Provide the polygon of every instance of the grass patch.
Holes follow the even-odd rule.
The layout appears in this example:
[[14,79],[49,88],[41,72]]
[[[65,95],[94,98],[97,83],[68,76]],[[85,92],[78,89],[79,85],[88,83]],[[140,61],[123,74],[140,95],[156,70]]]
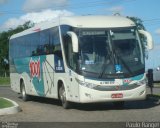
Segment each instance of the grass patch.
[[148,94],[147,97],[156,98],[156,99],[160,99],[160,94]]
[[155,97],[159,97],[160,99],[160,94],[154,94],[151,96]]
[[156,83],[158,84],[154,84],[154,87],[160,87],[160,83]]
[[6,86],[10,85],[10,78],[8,77],[0,77],[0,86],[3,85],[3,86],[6,85]]
[[13,105],[11,102],[2,98],[0,98],[0,109],[10,107],[14,106]]

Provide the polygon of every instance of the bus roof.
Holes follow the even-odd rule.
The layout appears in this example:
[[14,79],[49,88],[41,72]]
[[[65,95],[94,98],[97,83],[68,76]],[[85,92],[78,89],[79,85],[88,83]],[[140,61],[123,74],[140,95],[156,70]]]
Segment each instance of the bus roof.
[[15,38],[29,34],[40,31],[53,27],[61,25],[69,25],[74,27],[83,28],[109,28],[124,27],[135,26],[134,22],[129,19],[125,17],[119,16],[95,16],[90,15],[86,16],[79,16],[63,17],[56,19],[58,20],[49,21],[38,24],[31,28],[19,33],[12,36],[11,35],[11,39]]

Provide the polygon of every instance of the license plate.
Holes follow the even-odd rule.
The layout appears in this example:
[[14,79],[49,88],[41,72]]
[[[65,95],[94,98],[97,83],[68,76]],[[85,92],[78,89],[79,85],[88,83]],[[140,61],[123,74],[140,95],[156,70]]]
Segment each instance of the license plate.
[[115,93],[117,94],[113,94],[112,93],[111,98],[123,98],[123,94],[121,93]]

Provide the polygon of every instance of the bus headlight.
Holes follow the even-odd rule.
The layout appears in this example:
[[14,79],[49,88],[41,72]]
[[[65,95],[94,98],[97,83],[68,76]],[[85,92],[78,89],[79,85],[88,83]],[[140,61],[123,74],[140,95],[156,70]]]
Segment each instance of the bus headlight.
[[97,86],[96,84],[92,84],[92,83],[85,82],[78,80],[76,81],[81,85],[92,89]]
[[91,83],[87,83],[86,81],[85,86],[92,89],[93,88],[97,86],[97,85]]

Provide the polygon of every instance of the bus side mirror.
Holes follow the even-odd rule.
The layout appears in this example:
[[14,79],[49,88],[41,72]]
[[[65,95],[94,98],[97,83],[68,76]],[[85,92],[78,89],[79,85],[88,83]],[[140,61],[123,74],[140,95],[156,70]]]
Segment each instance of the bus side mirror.
[[67,34],[71,37],[73,50],[74,53],[78,53],[78,38],[76,34],[74,32],[68,31]]
[[149,50],[153,49],[153,39],[150,33],[146,31],[142,30],[138,30],[140,34],[141,34],[146,37],[147,41],[147,49]]

